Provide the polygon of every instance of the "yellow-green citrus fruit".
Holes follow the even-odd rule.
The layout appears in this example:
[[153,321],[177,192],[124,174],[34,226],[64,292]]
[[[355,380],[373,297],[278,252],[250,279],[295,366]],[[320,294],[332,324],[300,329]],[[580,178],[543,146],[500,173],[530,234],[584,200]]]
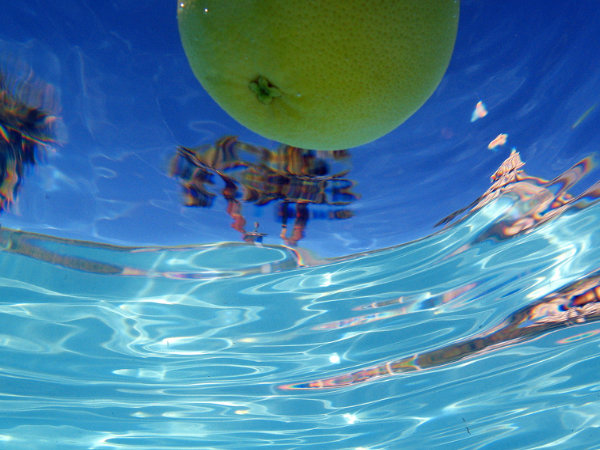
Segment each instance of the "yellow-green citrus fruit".
[[192,70],[205,89],[220,106],[242,125],[267,138],[301,148],[330,150],[354,147],[374,140],[396,128],[418,109],[436,89],[449,63],[457,33],[459,0],[179,0],[178,20],[181,39]]

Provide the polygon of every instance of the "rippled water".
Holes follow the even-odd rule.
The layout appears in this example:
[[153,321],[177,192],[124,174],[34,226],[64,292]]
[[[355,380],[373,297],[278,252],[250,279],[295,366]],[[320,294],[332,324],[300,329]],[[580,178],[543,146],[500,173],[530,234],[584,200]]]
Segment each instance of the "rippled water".
[[409,447],[510,448],[559,444],[569,448],[585,448],[599,437],[598,347],[600,335],[600,254],[598,188],[594,186],[557,207],[558,191],[551,195],[553,208],[542,211],[543,195],[579,171],[577,167],[551,182],[537,181],[542,190],[528,197],[534,179],[505,185],[499,196],[434,235],[397,247],[328,260],[288,247],[231,243],[185,247],[119,247],[62,239],[4,229],[1,234],[2,296],[0,306],[2,448],[252,448],[265,445],[281,448],[404,448]]
[[440,86],[423,107],[396,131],[362,148],[326,154],[282,147],[242,128],[215,105],[193,77],[178,38],[175,3],[165,0],[48,2],[35,0],[3,4],[0,28],[0,449],[316,448],[321,449],[470,448],[598,448],[600,444],[600,257],[598,135],[600,76],[600,10],[594,0],[480,2],[463,0],[454,56]]

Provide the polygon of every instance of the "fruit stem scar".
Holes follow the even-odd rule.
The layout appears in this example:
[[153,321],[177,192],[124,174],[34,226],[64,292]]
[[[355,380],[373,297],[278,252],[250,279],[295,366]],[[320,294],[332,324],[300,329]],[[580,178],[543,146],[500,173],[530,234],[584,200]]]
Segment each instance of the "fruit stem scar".
[[270,104],[274,98],[281,97],[282,93],[275,85],[271,84],[269,80],[260,74],[256,79],[249,82],[249,87],[252,92],[256,94],[258,100],[262,103],[266,105]]

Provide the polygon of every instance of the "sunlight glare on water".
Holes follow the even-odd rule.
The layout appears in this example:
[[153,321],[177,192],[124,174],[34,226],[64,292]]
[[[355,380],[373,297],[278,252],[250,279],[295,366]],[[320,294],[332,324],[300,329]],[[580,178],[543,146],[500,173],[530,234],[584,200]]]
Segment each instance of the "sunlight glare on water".
[[[317,266],[301,266],[296,249],[233,243],[214,246],[145,249],[104,246],[4,230],[2,264],[6,269],[2,281],[3,409],[14,413],[5,419],[5,439],[17,448],[28,440],[52,443],[52,438],[84,447],[120,446],[125,448],[200,446],[235,448],[240,438],[250,446],[331,445],[335,447],[360,446],[374,440],[385,446],[394,442],[466,445],[474,434],[480,446],[487,441],[507,443],[532,435],[537,420],[552,421],[554,432],[535,437],[542,443],[566,438],[574,446],[584,443],[587,430],[598,425],[592,415],[596,386],[593,371],[598,332],[600,278],[595,250],[600,243],[597,226],[599,210],[596,202],[583,209],[575,202],[558,218],[513,237],[489,233],[508,217],[514,222],[514,209],[529,209],[508,193],[439,233],[399,247],[320,262]],[[283,260],[296,266],[279,270]],[[237,269],[230,268],[234,253]],[[377,423],[377,436],[370,430]]]
[[37,1],[6,4],[0,22],[0,449],[318,448],[323,449],[464,448],[592,448],[600,446],[600,386],[597,373],[600,338],[600,185],[598,174],[598,48],[600,11],[594,1],[462,3],[458,37],[452,61],[436,93],[410,120],[389,135],[357,149],[323,152],[295,148],[262,139],[234,122],[208,97],[190,71],[177,34],[176,2],[78,2],[72,5]]

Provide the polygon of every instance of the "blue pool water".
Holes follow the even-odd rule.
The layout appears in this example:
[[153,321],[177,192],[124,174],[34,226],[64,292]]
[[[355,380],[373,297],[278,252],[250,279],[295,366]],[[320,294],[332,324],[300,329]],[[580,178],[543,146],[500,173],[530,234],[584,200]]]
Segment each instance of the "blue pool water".
[[538,208],[541,197],[526,200],[508,191],[459,222],[427,238],[396,247],[330,260],[318,260],[289,247],[231,243],[185,247],[117,247],[7,230],[2,231],[2,299],[0,306],[2,448],[253,448],[266,445],[278,448],[433,448],[510,448],[551,445],[585,449],[598,440],[598,347],[600,340],[600,233],[597,189],[566,205],[554,218],[513,235],[502,232]]
[[[312,176],[309,181],[273,163],[291,152],[237,125],[211,101],[192,75],[178,40],[174,3],[157,0],[142,2],[34,1],[5,4],[0,19],[0,235],[0,449],[248,449],[261,447],[335,449],[451,448],[600,448],[600,226],[598,143],[600,76],[600,11],[595,0],[462,2],[458,38],[449,69],[434,96],[400,128],[374,143],[335,154],[301,153]],[[205,164],[213,155],[231,156],[224,169]]]

